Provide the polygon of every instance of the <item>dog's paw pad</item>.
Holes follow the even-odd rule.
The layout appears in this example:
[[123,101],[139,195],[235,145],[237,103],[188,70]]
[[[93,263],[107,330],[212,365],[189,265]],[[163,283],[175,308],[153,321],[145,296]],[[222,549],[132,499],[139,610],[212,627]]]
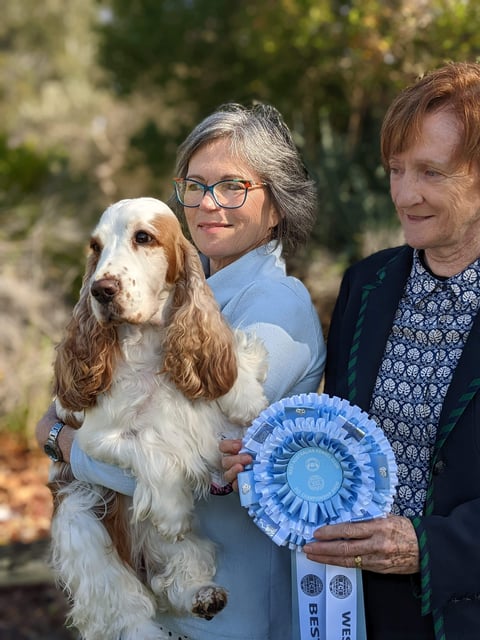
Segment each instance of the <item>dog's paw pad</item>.
[[207,587],[202,587],[195,595],[193,599],[192,613],[197,616],[205,619],[210,620],[226,606],[227,602],[227,593],[223,588],[214,586],[209,586]]

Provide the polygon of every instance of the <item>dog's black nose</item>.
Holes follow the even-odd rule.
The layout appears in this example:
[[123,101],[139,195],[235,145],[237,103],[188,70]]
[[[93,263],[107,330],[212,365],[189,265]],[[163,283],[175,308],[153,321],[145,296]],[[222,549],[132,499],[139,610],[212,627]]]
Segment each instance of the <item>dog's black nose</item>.
[[120,290],[120,286],[119,282],[115,279],[111,278],[104,278],[94,282],[91,286],[91,294],[99,303],[105,304],[111,301],[117,295]]

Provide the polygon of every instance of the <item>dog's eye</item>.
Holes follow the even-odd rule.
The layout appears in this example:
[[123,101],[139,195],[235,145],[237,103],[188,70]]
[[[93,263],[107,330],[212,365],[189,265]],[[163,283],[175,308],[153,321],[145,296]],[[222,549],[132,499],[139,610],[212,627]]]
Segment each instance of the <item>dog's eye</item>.
[[134,238],[136,243],[139,244],[145,244],[150,243],[153,239],[153,237],[148,233],[144,231],[141,230],[136,232]]
[[90,242],[90,248],[93,253],[98,254],[101,252],[101,248],[99,243],[97,241],[92,239]]

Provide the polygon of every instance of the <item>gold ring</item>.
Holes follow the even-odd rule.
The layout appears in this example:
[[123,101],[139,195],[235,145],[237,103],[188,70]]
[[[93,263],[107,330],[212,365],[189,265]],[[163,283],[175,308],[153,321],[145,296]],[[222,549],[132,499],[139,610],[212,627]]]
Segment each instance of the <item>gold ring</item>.
[[362,567],[362,557],[359,555],[358,555],[354,557],[354,562],[355,566],[357,569],[361,569]]

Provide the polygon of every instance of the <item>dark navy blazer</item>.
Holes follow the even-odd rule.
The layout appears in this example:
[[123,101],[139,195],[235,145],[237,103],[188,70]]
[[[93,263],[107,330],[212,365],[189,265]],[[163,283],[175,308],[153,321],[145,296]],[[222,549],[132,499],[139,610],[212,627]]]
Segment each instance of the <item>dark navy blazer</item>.
[[[419,542],[421,557],[421,572],[415,576],[386,575],[363,571],[368,640],[424,640],[432,638],[452,640],[479,640],[480,633],[480,313],[475,320],[447,393],[440,418],[432,463],[424,515],[413,520]],[[363,260],[346,271],[334,311],[328,338],[325,393],[345,398],[368,412],[374,386],[396,310],[412,265],[413,249],[405,246],[379,252]]]

